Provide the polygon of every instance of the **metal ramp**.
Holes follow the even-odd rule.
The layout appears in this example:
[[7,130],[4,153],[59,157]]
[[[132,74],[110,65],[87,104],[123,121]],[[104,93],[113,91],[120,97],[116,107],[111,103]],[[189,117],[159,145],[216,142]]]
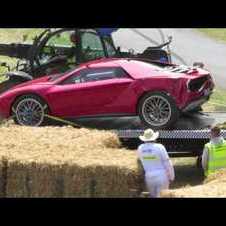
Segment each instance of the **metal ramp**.
[[[175,125],[174,128],[159,131],[160,135],[159,142],[165,145],[171,157],[201,156],[203,148],[205,143],[207,143],[209,139],[209,128],[214,125],[226,122],[226,112],[208,112],[204,113],[195,113],[187,115],[183,115]],[[96,118],[82,119],[76,120],[76,123],[82,126],[104,130],[109,130],[115,132],[119,137],[124,145],[131,149],[136,149],[141,142],[138,138],[144,131],[146,129],[141,123],[138,117],[123,117],[121,118]],[[223,130],[222,133],[223,137],[226,138],[226,130]]]
[[[205,113],[196,113],[184,115],[180,118],[173,128],[166,130],[159,131],[160,135],[160,138],[165,139],[208,139],[209,135],[208,134],[209,128],[213,125],[226,122],[226,112],[207,112]],[[74,122],[82,126],[104,130],[111,130],[115,132],[120,138],[136,138],[143,133],[143,131],[147,128],[143,126],[138,117],[116,117],[114,118],[111,117],[107,118],[91,118],[79,119]],[[226,131],[222,131],[223,135],[226,139]]]

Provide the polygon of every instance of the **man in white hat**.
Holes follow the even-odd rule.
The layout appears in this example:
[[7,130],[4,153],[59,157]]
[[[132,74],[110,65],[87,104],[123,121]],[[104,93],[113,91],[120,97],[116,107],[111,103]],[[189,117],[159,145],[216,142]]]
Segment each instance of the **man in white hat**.
[[138,156],[143,166],[145,173],[145,181],[150,197],[155,198],[159,197],[162,190],[169,188],[169,184],[174,180],[175,176],[174,169],[167,152],[164,146],[155,142],[159,138],[159,133],[155,132],[151,129],[146,129],[144,135],[139,137],[144,143],[138,147]]

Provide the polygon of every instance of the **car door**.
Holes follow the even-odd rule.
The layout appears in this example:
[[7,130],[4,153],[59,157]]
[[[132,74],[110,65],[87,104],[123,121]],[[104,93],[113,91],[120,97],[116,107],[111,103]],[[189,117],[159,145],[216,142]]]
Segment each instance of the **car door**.
[[85,69],[79,72],[79,74],[72,76],[61,84],[56,85],[51,91],[49,95],[50,101],[55,114],[62,117],[74,117],[87,116],[110,115],[121,114],[129,112],[127,109],[135,99],[135,94],[130,96],[132,98],[129,98],[130,93],[129,91],[134,81],[134,80],[127,75],[122,69],[118,68],[93,68],[91,69]]

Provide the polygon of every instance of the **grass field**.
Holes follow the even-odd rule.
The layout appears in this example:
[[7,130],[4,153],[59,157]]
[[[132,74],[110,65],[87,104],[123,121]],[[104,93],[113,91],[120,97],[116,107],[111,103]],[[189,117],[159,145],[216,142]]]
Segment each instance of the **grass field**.
[[175,170],[175,181],[171,184],[170,188],[172,189],[176,189],[189,186],[195,186],[201,184],[203,184],[202,183],[204,179],[203,174],[201,169],[196,166],[196,162],[197,158],[189,157],[185,158],[173,158],[172,160]]
[[209,112],[217,112],[215,111],[222,112],[220,111],[226,112],[226,90],[221,89],[217,88],[219,89],[215,89],[213,94],[208,102],[204,105],[203,106],[204,111]]
[[[211,99],[207,105],[205,105],[205,109],[208,111],[225,111],[226,109],[226,91],[221,89],[216,89]],[[197,30],[208,36],[214,39],[225,42],[226,44],[226,29],[199,29]]]
[[217,40],[226,42],[226,29],[219,28],[214,29],[210,28],[212,29],[207,29],[201,28],[203,29],[199,29],[197,30],[208,36]]
[[0,42],[3,43],[21,42],[25,41],[24,40],[24,37],[27,36],[27,42],[31,42],[35,35],[39,34],[43,29],[0,29]]
[[[25,41],[26,38],[26,42],[31,43],[36,35],[40,33],[43,29],[0,29],[0,43],[17,43]],[[16,59],[11,58],[3,56],[0,56],[0,62],[7,62],[10,66],[14,66],[16,63]],[[6,70],[6,68],[2,67],[0,67],[0,74],[4,73]],[[0,81],[4,79],[3,77],[0,77]]]

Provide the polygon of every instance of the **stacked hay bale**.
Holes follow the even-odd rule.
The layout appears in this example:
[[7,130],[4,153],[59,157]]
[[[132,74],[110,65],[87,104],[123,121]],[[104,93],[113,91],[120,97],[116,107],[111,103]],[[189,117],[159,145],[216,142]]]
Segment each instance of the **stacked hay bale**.
[[224,169],[225,170],[221,170],[216,173],[211,175],[204,181],[202,185],[194,186],[193,187],[189,186],[164,192],[162,195],[164,197],[196,197],[200,198],[211,197],[226,197],[226,170]]
[[226,128],[226,122],[225,122],[221,124],[217,124],[217,126],[221,127],[220,128],[225,130]]
[[12,125],[0,126],[0,160],[0,179],[3,183],[0,187],[0,195],[10,197],[127,197],[131,195],[131,189],[142,190],[143,172],[137,161],[136,153],[121,148],[120,143],[116,135],[110,132],[84,129],[75,129],[71,127],[45,127],[41,128],[23,127]]

